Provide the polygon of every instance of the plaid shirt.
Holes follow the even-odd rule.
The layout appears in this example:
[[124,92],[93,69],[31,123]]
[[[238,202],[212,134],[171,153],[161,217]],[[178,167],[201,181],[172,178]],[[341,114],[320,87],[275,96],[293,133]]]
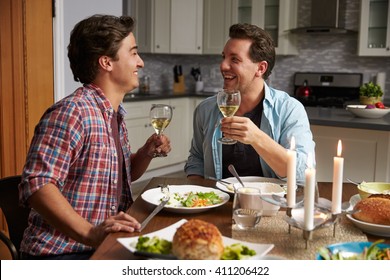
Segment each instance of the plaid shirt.
[[[46,111],[36,128],[23,172],[22,182],[19,187],[21,205],[27,205],[27,199],[46,184],[51,183],[58,187],[60,191],[79,215],[94,225],[98,225],[110,216],[128,208],[131,202],[130,149],[127,131],[123,117],[126,112],[121,105],[117,113],[121,116],[120,133],[120,141],[123,151],[127,182],[123,182],[121,201],[118,201],[117,189],[118,175],[118,162],[116,148],[112,133],[111,124],[113,109],[109,101],[104,95],[100,89],[90,84],[76,90],[73,94],[56,103]],[[29,224],[24,234],[24,238],[21,245],[21,251],[33,255],[61,254],[91,250],[92,248],[72,240],[48,224],[33,208],[29,217]]]

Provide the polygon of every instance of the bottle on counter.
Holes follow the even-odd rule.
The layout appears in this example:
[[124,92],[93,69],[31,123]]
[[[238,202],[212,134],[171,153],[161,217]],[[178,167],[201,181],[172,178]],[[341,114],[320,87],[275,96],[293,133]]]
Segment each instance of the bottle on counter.
[[140,87],[140,93],[149,93],[150,91],[150,77],[147,75],[146,75],[141,78]]

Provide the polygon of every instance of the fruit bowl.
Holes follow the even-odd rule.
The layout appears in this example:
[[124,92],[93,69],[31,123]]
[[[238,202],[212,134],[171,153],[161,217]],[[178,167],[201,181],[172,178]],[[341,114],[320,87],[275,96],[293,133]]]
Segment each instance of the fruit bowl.
[[370,109],[366,108],[366,105],[347,105],[346,110],[350,112],[354,115],[361,118],[372,118],[370,119],[380,118],[384,117],[386,114],[390,113],[390,108],[386,107],[384,109],[378,108],[374,108]]

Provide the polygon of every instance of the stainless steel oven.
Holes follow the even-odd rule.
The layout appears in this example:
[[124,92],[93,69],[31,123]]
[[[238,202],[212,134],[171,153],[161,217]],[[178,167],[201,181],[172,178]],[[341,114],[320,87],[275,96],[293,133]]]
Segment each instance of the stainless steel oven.
[[323,107],[330,107],[343,108],[348,104],[359,103],[359,89],[362,84],[363,77],[362,73],[337,73],[315,72],[297,72],[294,76],[294,95],[304,106]]

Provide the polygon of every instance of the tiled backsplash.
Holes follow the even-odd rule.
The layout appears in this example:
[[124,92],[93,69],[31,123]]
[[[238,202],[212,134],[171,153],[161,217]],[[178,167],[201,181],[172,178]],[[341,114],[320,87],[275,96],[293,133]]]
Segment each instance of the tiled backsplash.
[[[358,33],[351,35],[298,35],[297,39],[299,52],[298,56],[277,56],[276,64],[268,82],[272,86],[292,94],[293,88],[293,77],[294,73],[299,71],[318,72],[354,72],[363,73],[364,83],[370,80],[379,72],[386,72],[385,103],[390,106],[390,57],[365,57],[357,56]],[[183,72],[187,89],[190,90],[195,90],[195,79],[190,75],[191,67],[200,67],[205,85],[205,87],[222,87],[222,79],[219,70],[219,64],[221,60],[221,56],[217,55],[172,55],[150,54],[140,54],[144,60],[145,66],[141,75],[146,74],[151,77],[151,91],[172,90],[173,82],[173,66],[180,63],[183,67]],[[360,1],[352,0],[347,0],[347,13],[345,25],[347,29],[358,30],[359,26],[360,5]],[[310,20],[310,0],[299,0],[298,22],[298,26],[307,26]]]

